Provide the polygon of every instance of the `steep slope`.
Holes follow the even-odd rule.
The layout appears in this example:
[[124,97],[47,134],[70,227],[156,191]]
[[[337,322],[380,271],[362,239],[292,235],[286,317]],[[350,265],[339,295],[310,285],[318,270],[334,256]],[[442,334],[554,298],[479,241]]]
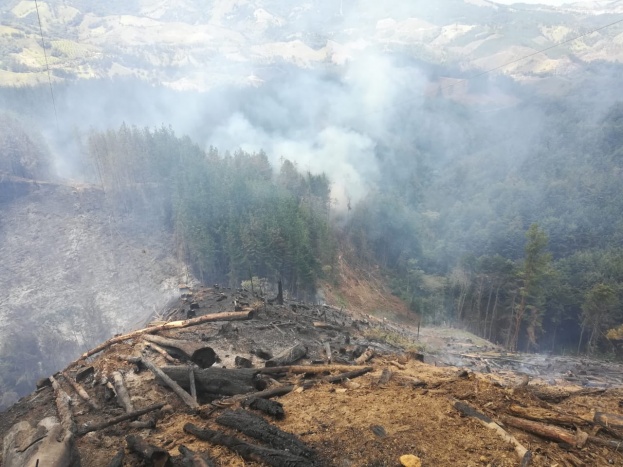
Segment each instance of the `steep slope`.
[[113,334],[142,324],[148,317],[161,309],[175,293],[184,271],[175,259],[172,239],[156,223],[119,214],[107,201],[105,193],[96,187],[35,181],[6,176],[0,186],[2,196],[0,230],[0,281],[3,285],[0,295],[0,353],[3,363],[0,376],[0,389],[10,392],[0,395],[0,406],[8,404],[31,389],[37,378],[64,365],[80,351]]

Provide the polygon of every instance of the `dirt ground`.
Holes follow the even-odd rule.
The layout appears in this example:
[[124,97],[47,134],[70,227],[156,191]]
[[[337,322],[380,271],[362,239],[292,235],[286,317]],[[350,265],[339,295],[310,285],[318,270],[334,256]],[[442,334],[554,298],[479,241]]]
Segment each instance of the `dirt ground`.
[[[282,305],[263,305],[246,290],[202,289],[175,304],[167,314],[168,319],[186,318],[192,303],[197,316],[230,309],[237,305],[257,308],[254,320],[212,323],[158,333],[162,336],[209,342],[220,358],[217,366],[233,367],[234,356],[249,358],[257,369],[263,367],[264,361],[250,352],[259,346],[277,353],[295,344],[306,344],[309,353],[296,365],[319,365],[325,362],[324,344],[329,342],[333,364],[353,364],[351,352],[357,348],[371,348],[375,355],[367,364],[373,369],[365,375],[336,384],[322,381],[307,389],[304,384],[318,376],[286,374],[269,383],[274,386],[294,384],[296,389],[278,399],[287,414],[283,420],[269,420],[271,424],[294,435],[315,451],[314,466],[400,466],[400,457],[409,454],[419,457],[422,466],[513,466],[521,464],[513,446],[473,418],[463,416],[453,405],[460,400],[502,425],[513,404],[528,408],[544,408],[582,420],[581,430],[616,443],[617,430],[606,431],[592,422],[595,411],[621,414],[623,390],[605,377],[602,387],[593,387],[578,380],[568,381],[570,368],[580,364],[586,377],[599,369],[602,362],[573,361],[548,369],[536,357],[504,353],[495,346],[460,330],[422,328],[418,342],[416,328],[329,306],[314,306],[291,302]],[[82,382],[87,391],[102,407],[98,412],[89,408],[59,374],[56,379],[72,398],[76,425],[107,420],[124,413],[114,397],[108,398],[100,379],[121,370],[134,406],[138,409],[162,401],[168,406],[159,413],[156,428],[138,429],[125,422],[76,438],[83,466],[106,466],[130,434],[138,434],[152,444],[165,448],[174,459],[174,465],[182,465],[178,457],[180,444],[210,455],[218,466],[259,466],[263,464],[244,459],[228,449],[196,438],[182,430],[188,421],[200,427],[210,427],[255,444],[261,443],[214,422],[225,409],[200,399],[204,404],[198,412],[187,408],[171,390],[155,381],[153,374],[126,361],[128,355],[146,355],[159,366],[167,365],[162,356],[146,349],[139,338],[113,345],[96,356],[68,367],[70,377],[80,368],[91,365],[95,374]],[[623,453],[612,447],[604,447],[588,441],[581,448],[542,438],[505,425],[506,430],[531,452],[533,466],[580,466],[623,465]],[[42,417],[56,414],[52,388],[45,387],[24,398],[0,417],[0,438],[18,420],[28,420],[35,425]],[[148,465],[126,449],[125,466]],[[622,374],[621,367],[607,366],[610,372]],[[330,325],[327,329],[314,326],[318,322]],[[575,433],[575,427],[567,425],[566,430]]]

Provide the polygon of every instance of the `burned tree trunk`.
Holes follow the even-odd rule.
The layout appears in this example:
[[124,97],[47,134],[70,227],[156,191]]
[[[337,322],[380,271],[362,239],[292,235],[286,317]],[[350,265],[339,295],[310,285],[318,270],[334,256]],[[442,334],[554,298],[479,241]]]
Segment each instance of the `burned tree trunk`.
[[547,425],[545,424],[520,418],[507,416],[502,418],[502,421],[506,424],[513,427],[518,428],[541,437],[561,442],[563,442],[572,446],[581,448],[585,444],[588,439],[588,435],[578,430],[577,433],[573,433],[556,426]]
[[[256,376],[258,369],[238,369],[208,368],[193,371],[198,394],[203,394],[226,395],[230,396],[252,392],[257,390],[256,384],[257,382]],[[190,389],[190,381],[188,367],[184,366],[165,366],[160,369],[184,389]]]
[[184,431],[211,443],[224,446],[238,454],[244,459],[249,461],[262,462],[274,467],[313,467],[313,462],[305,458],[286,452],[250,444],[239,439],[210,429],[202,429],[188,422],[184,427]]
[[216,361],[216,354],[213,349],[202,342],[191,341],[176,339],[172,339],[154,335],[144,335],[143,340],[172,349],[175,354],[180,354],[199,366],[201,368],[210,368]]
[[84,435],[90,432],[97,431],[122,422],[128,420],[132,419],[153,411],[161,409],[166,404],[162,403],[158,403],[142,409],[137,410],[131,413],[127,413],[121,416],[99,423],[89,423],[82,425],[78,431],[77,435],[80,436]]
[[302,344],[298,344],[285,350],[278,355],[267,361],[266,360],[265,367],[274,367],[290,365],[307,355],[308,348]]
[[217,418],[216,422],[221,425],[234,429],[248,436],[256,439],[270,446],[275,449],[288,451],[294,455],[309,458],[313,457],[314,452],[296,437],[294,435],[285,432],[267,422],[261,417],[241,409],[233,411],[231,410],[226,411]]

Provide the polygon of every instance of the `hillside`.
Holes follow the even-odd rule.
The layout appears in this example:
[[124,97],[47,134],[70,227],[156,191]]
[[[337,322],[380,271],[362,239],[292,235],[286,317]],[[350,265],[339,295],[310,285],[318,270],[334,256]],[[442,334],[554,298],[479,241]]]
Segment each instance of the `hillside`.
[[177,295],[177,286],[185,277],[185,269],[168,246],[173,242],[167,235],[147,223],[138,223],[115,212],[101,189],[87,185],[74,185],[17,178],[5,174],[0,184],[2,220],[0,232],[0,253],[3,257],[0,276],[3,287],[0,315],[0,352],[2,359],[0,406],[5,407],[30,390],[42,374],[59,369],[75,357],[78,353],[117,332],[140,325]]
[[[615,465],[623,460],[617,448],[620,437],[614,418],[610,427],[600,426],[597,411],[617,413],[622,390],[601,385],[610,378],[620,378],[620,366],[604,366],[596,362],[559,359],[548,366],[519,354],[499,353],[492,345],[465,334],[444,337],[440,348],[428,341],[426,355],[422,355],[415,328],[405,325],[399,327],[358,312],[289,301],[282,305],[268,303],[247,289],[187,289],[165,314],[171,321],[197,315],[188,322],[161,322],[141,336],[121,338],[107,347],[99,347],[54,376],[54,389],[43,379],[37,392],[21,400],[1,417],[0,435],[5,441],[1,466],[29,465],[47,452],[47,465],[77,465],[76,461],[56,464],[59,455],[79,457],[83,465],[126,465],[144,465],[142,455],[149,465],[393,466],[398,465],[516,465],[523,459],[522,465]],[[152,362],[188,390],[188,364],[194,369],[198,404],[181,388],[186,403],[142,366]],[[216,358],[195,366],[174,349],[182,341],[216,353]],[[69,416],[61,421],[63,427],[40,428],[30,442],[36,424],[45,417],[53,417],[67,394],[72,395]],[[574,445],[548,442],[525,431],[525,423],[546,428]],[[513,438],[511,444],[469,414],[500,421]],[[567,368],[580,368],[596,385],[586,388],[572,385]],[[459,353],[487,364],[461,363],[470,370],[453,367],[446,361]],[[56,452],[46,447],[47,440],[61,429]],[[129,416],[106,427],[98,425],[124,415],[124,406]],[[133,422],[132,410],[148,409],[147,414]],[[76,380],[90,399],[76,397]],[[514,361],[523,360],[527,370],[513,371]],[[238,302],[241,312],[222,314]],[[132,447],[136,441],[150,443],[150,448]],[[26,423],[5,436],[17,420]],[[66,431],[66,423],[74,423],[73,435]],[[203,457],[191,463],[193,452]],[[196,438],[207,435],[211,441]],[[164,351],[154,341],[166,346]]]

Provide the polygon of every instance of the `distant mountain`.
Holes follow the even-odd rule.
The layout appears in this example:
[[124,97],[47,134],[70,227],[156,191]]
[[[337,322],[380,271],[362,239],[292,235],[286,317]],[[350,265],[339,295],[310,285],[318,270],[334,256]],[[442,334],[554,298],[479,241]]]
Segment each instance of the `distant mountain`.
[[[457,77],[491,69],[570,39],[617,20],[623,12],[623,0],[576,3],[561,7],[522,4],[502,5],[486,0],[440,0],[433,2],[404,2],[393,0],[380,3],[367,0],[322,0],[292,3],[281,0],[218,0],[205,3],[194,0],[123,0],[104,2],[81,0],[53,0],[38,2],[48,58],[53,78],[57,81],[79,78],[130,76],[180,89],[204,90],[222,84],[258,84],[267,68],[288,64],[303,68],[331,65],[338,66],[365,51],[397,52],[406,57],[446,66],[456,70]],[[34,84],[47,80],[35,1],[8,0],[0,8],[0,85]],[[619,62],[623,60],[623,25],[619,24],[506,66],[499,71],[519,80],[536,81],[575,72],[588,62],[601,61]]]

